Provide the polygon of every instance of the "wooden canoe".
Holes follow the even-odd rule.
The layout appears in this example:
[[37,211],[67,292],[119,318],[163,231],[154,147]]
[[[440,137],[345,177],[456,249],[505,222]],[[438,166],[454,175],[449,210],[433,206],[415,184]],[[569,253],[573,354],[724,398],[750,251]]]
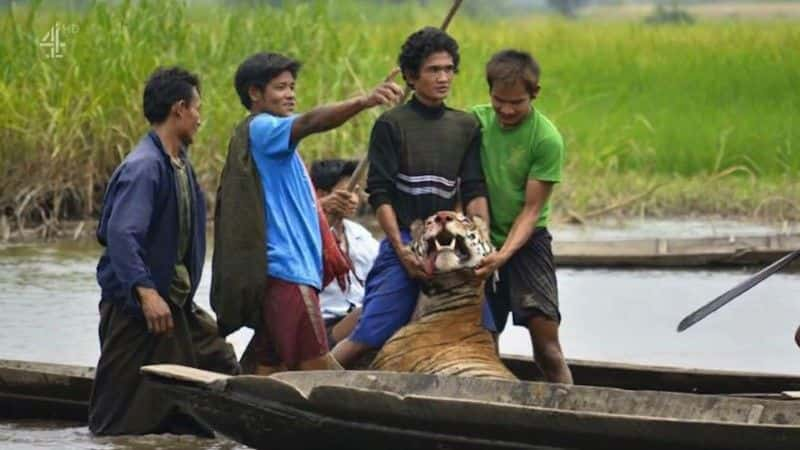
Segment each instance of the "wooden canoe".
[[[556,263],[560,266],[593,267],[713,267],[767,265],[790,252],[800,248],[800,234],[787,234],[785,235],[713,237],[701,238],[673,238],[591,241],[563,241],[556,239],[552,242]],[[800,261],[790,266],[799,270]]]
[[660,449],[797,450],[800,446],[800,402],[652,391],[637,391],[587,386],[570,386],[540,382],[510,381],[366,371],[332,372],[284,372],[269,377],[247,376],[231,377],[181,366],[161,365],[142,368],[152,382],[181,409],[222,434],[255,448],[329,449],[346,448],[415,449],[489,449],[508,448],[529,449],[547,447],[594,449]]
[[88,404],[94,372],[94,368],[68,365],[8,360],[0,360],[0,419],[41,419],[87,421]]
[[[567,360],[577,384],[621,388],[632,390],[647,390],[694,393],[778,396],[782,391],[800,391],[800,377],[786,375],[662,367],[578,360]],[[0,418],[15,418],[48,419],[86,421],[94,369],[90,367],[74,366],[10,360],[0,360]],[[541,372],[530,357],[504,355],[503,361],[516,376],[523,380],[535,381],[542,379]]]

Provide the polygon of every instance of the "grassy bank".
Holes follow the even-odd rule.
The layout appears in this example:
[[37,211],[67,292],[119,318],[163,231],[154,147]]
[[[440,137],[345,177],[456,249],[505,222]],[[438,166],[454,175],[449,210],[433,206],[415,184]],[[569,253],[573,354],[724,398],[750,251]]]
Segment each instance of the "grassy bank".
[[[767,21],[703,22],[690,26],[648,26],[638,22],[570,21],[544,16],[486,20],[459,14],[450,30],[462,46],[462,66],[450,104],[461,108],[487,99],[482,67],[491,52],[506,46],[531,49],[543,65],[542,94],[536,103],[561,129],[568,145],[568,174],[559,194],[561,215],[590,216],[605,211],[628,214],[715,213],[799,217],[796,176],[800,169],[798,121],[800,117],[800,60],[795,54],[800,45],[800,30],[795,22]],[[258,50],[279,50],[305,61],[299,84],[300,109],[349,96],[381,79],[392,66],[400,44],[412,29],[439,22],[447,7],[440,3],[427,9],[396,7],[377,10],[354,1],[322,1],[278,10],[187,7],[180,1],[124,3],[113,7],[100,3],[82,12],[63,12],[46,9],[5,9],[0,20],[0,210],[11,219],[33,221],[86,216],[96,212],[109,173],[147,128],[141,113],[141,89],[148,74],[158,65],[182,64],[203,76],[204,124],[191,153],[206,188],[212,193],[223,160],[230,129],[244,113],[231,84],[235,68],[244,57]],[[362,154],[374,115],[365,114],[337,131],[308,139],[301,147],[305,159]],[[63,58],[49,59],[40,41],[55,22],[62,24]]]

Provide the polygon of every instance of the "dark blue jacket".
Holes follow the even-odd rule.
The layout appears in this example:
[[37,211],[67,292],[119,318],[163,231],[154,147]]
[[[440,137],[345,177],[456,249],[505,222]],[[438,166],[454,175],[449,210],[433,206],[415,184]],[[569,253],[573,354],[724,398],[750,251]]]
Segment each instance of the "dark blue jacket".
[[[97,280],[102,290],[101,301],[113,301],[122,303],[127,311],[142,316],[141,308],[135,293],[135,286],[155,288],[162,297],[167,299],[177,259],[178,231],[178,205],[174,169],[156,133],[151,130],[137,145],[114,172],[105,193],[103,208],[96,235],[98,240],[105,248],[97,267]],[[190,185],[193,190],[191,239],[185,262],[190,275],[192,288],[189,300],[193,298],[200,280],[205,254],[205,233],[206,211],[203,193],[197,184],[194,170],[187,163]]]

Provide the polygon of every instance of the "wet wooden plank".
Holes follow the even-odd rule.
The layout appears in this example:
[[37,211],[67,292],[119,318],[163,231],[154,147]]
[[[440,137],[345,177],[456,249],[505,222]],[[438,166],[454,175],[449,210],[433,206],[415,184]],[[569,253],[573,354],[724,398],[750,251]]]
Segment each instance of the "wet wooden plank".
[[168,364],[147,365],[141,368],[141,372],[147,374],[152,374],[167,378],[199,384],[206,384],[210,385],[216,382],[228,380],[231,376],[214,372],[194,368],[180,365]]
[[0,418],[11,419],[37,419],[72,420],[84,423],[88,420],[88,405],[94,373],[94,369],[90,367],[75,366],[24,361],[0,360]]
[[[608,362],[568,359],[567,363],[571,369],[576,384],[621,388],[635,390],[656,390],[678,392],[716,394],[777,394],[787,390],[800,390],[800,376],[779,374],[700,369],[660,366],[653,366]],[[531,357],[505,355],[501,358],[508,368],[519,378],[525,380],[542,380],[543,376]]]
[[[556,263],[562,266],[648,267],[681,267],[765,265],[773,262],[788,253],[800,248],[800,234],[785,234],[787,235],[743,236],[696,238],[664,238],[594,241],[568,241],[554,240],[553,246]],[[800,261],[790,266],[795,269],[800,269]]]

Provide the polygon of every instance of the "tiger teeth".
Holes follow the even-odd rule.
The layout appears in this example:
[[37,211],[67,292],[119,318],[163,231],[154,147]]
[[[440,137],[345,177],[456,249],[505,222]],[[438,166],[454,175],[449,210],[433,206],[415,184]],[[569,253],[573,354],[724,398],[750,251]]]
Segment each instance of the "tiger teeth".
[[446,245],[444,245],[438,242],[438,240],[434,240],[436,250],[439,251],[445,248],[447,249],[454,250],[456,249],[456,244],[455,239],[452,239],[450,243]]

